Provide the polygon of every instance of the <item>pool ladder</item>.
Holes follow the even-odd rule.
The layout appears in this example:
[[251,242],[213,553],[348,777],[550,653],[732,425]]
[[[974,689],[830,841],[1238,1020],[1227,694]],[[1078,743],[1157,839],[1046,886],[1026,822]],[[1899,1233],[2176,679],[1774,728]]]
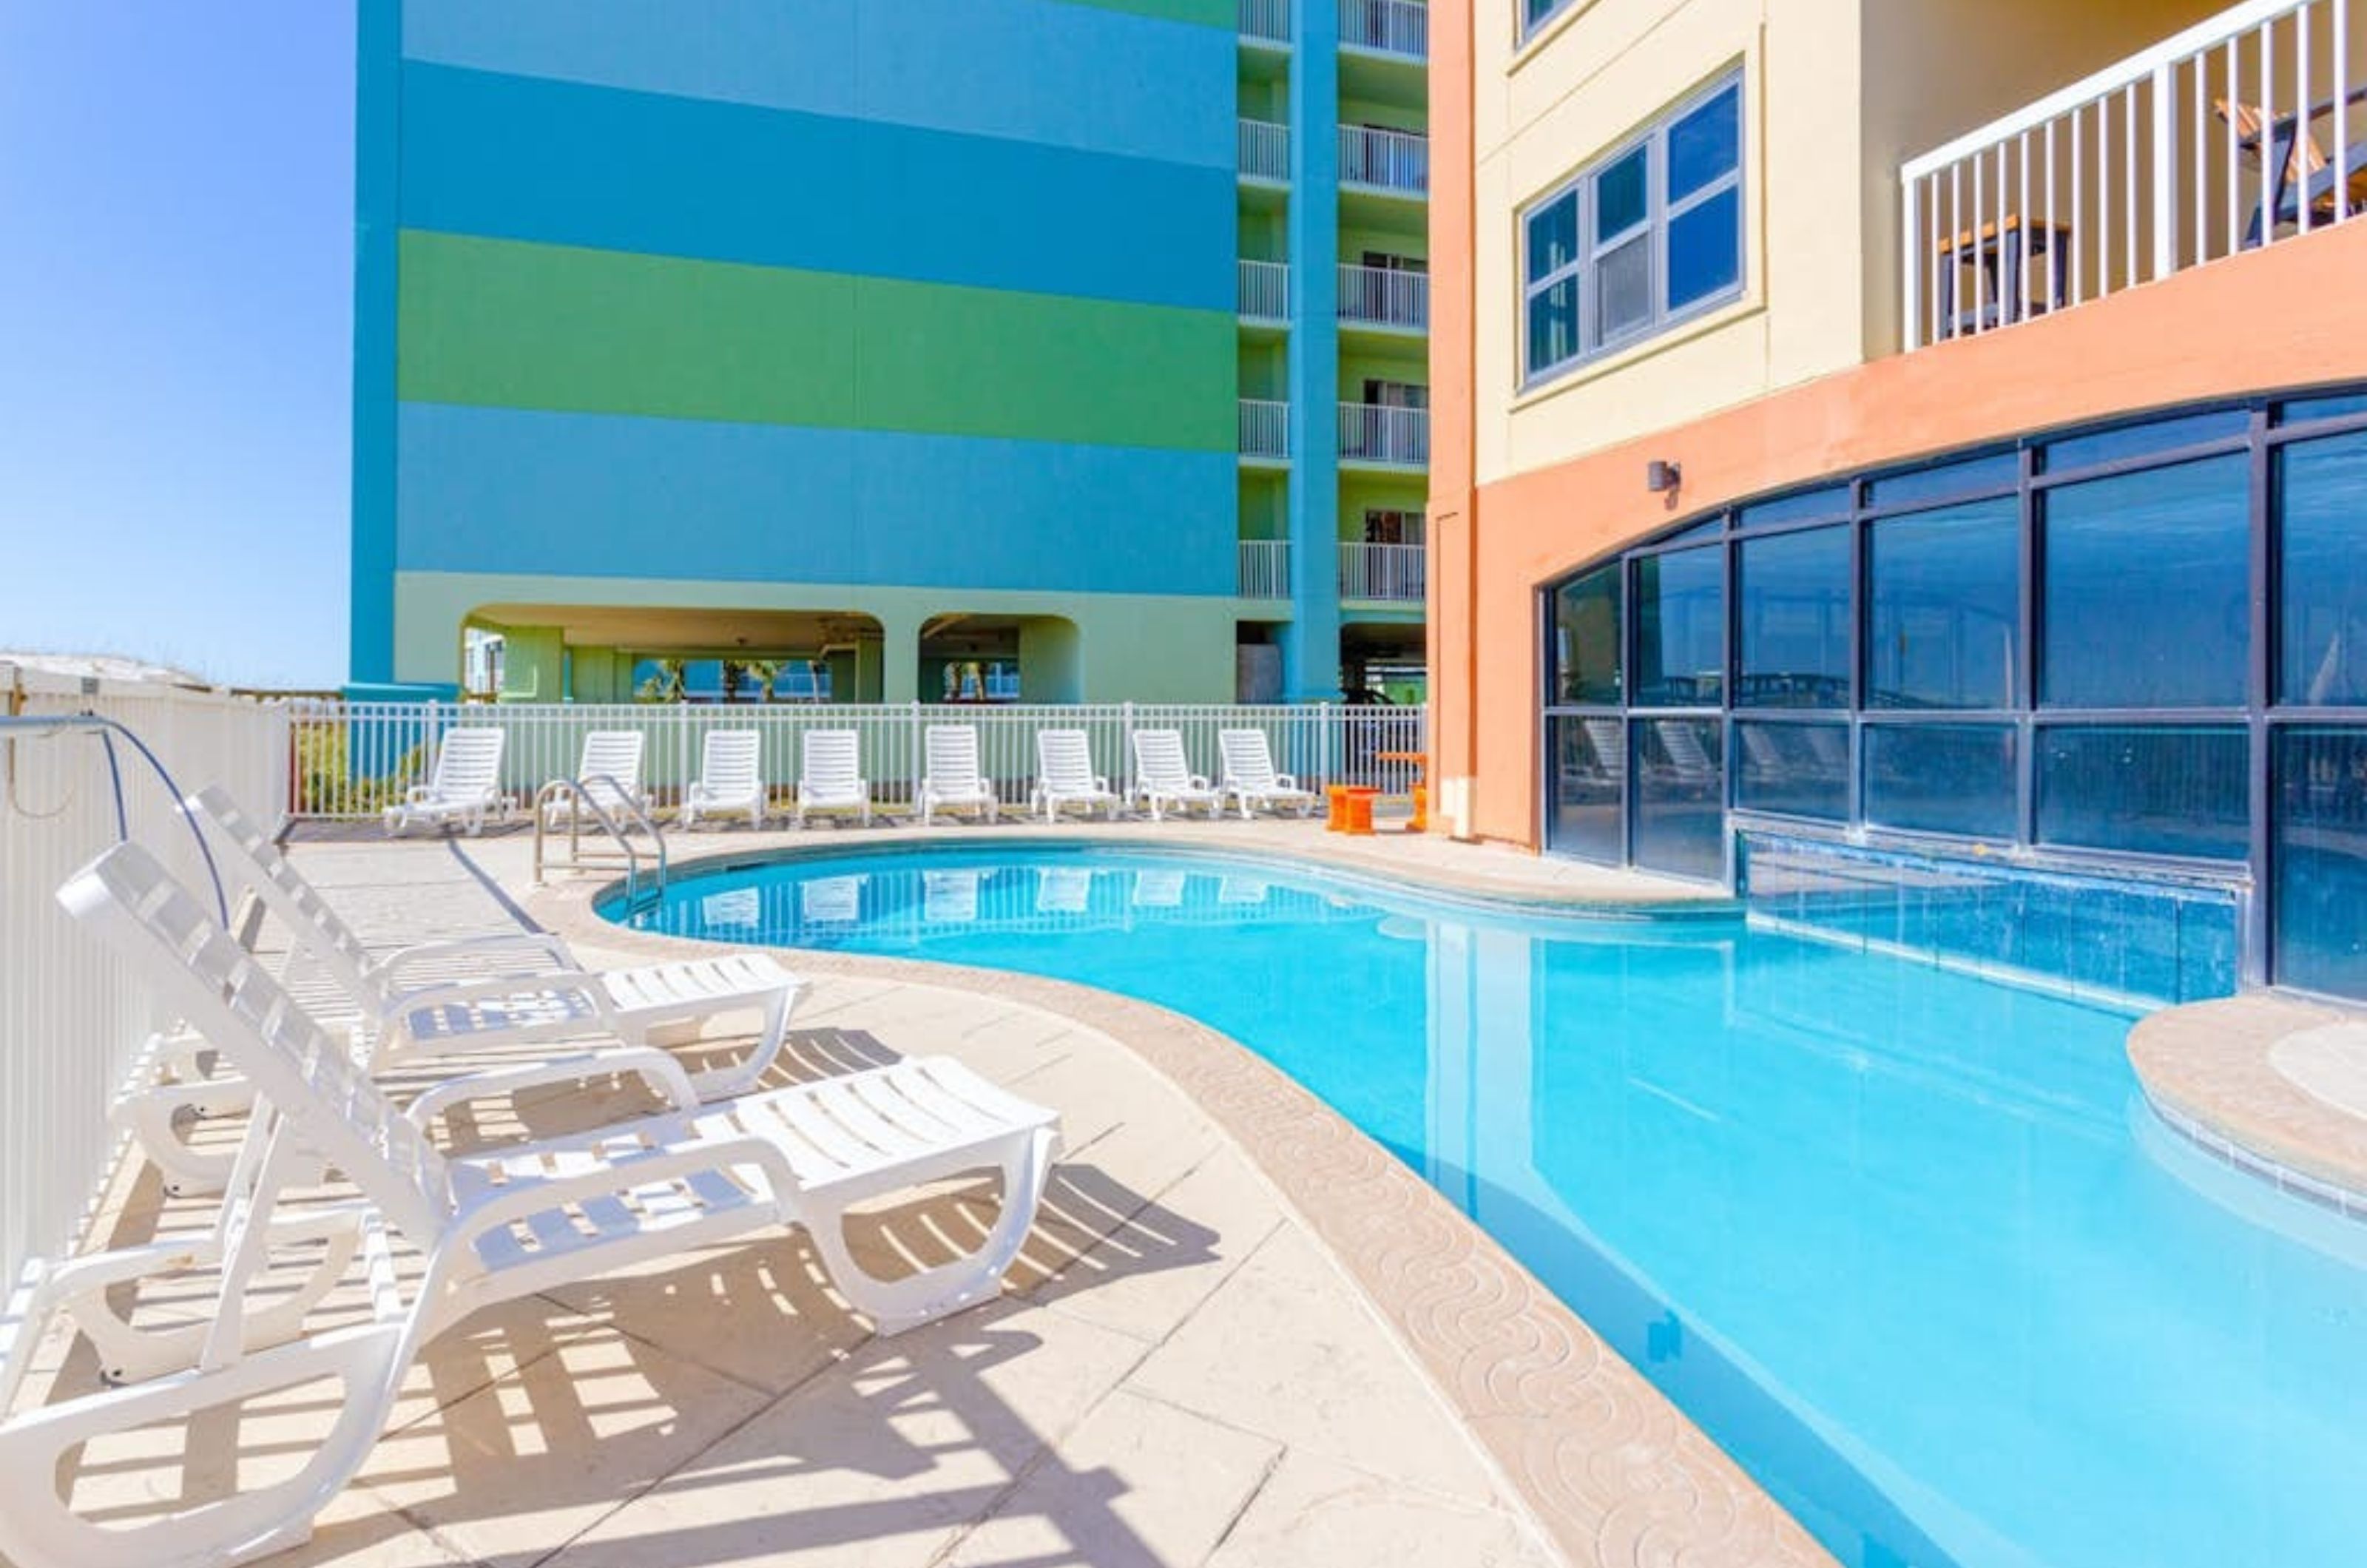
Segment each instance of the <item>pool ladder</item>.
[[[533,880],[538,886],[545,883],[547,870],[583,871],[621,864],[626,868],[625,898],[629,912],[663,898],[669,876],[668,852],[656,823],[644,807],[609,774],[549,781],[537,792],[531,807],[534,825]],[[565,858],[556,860],[550,855],[547,806],[562,799],[570,804]],[[629,831],[636,826],[647,832],[655,850],[654,880],[644,883],[643,858],[631,840]],[[629,821],[622,823],[594,796],[589,786],[595,782],[604,784]],[[586,847],[582,831],[586,813],[614,848]]]

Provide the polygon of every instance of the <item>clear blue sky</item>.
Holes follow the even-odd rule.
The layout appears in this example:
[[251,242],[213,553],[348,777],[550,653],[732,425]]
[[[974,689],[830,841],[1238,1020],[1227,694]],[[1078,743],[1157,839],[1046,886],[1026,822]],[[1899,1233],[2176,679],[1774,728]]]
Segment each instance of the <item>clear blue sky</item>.
[[121,653],[193,667],[216,682],[332,687],[345,678],[354,13],[350,0],[0,0],[0,647]]

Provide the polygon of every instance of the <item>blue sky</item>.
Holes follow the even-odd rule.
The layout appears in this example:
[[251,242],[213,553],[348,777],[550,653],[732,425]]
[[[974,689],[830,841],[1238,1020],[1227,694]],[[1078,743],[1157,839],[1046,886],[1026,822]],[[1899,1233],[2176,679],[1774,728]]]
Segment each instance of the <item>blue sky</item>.
[[121,653],[189,666],[219,682],[316,687],[336,686],[345,676],[354,6],[334,0],[7,0],[0,4],[0,647]]

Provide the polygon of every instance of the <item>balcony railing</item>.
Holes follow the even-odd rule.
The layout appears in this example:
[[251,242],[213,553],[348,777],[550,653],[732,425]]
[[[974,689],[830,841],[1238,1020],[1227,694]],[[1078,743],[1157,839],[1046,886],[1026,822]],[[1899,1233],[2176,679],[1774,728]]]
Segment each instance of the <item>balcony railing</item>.
[[2367,198],[2366,28],[2350,28],[2346,0],[2250,0],[1902,165],[1903,345],[1908,348],[2011,324],[2352,219]]
[[1343,402],[1340,405],[1339,456],[1342,460],[1411,467],[1425,467],[1429,459],[1429,429],[1428,410]]
[[1239,260],[1239,314],[1247,319],[1280,321],[1289,319],[1289,268],[1287,263],[1246,259]]
[[1289,177],[1290,150],[1288,127],[1285,124],[1242,118],[1239,125],[1240,173],[1242,176],[1285,182]]
[[1243,37],[1286,44],[1290,38],[1290,0],[1239,0],[1239,31]]
[[1342,322],[1421,330],[1428,326],[1429,278],[1422,273],[1344,264],[1338,268],[1338,315]]
[[1281,599],[1289,597],[1289,543],[1285,540],[1242,540],[1239,542],[1239,596],[1252,599]]
[[1349,542],[1339,545],[1341,599],[1398,603],[1422,603],[1426,595],[1426,549],[1422,545]]
[[1342,43],[1413,60],[1423,60],[1427,54],[1427,6],[1417,0],[1342,0],[1341,23]]
[[1413,194],[1427,193],[1429,168],[1427,138],[1421,134],[1370,127],[1343,125],[1339,128],[1339,178],[1342,184]]
[[1283,458],[1289,456],[1288,425],[1289,403],[1278,400],[1243,399],[1240,400],[1240,452],[1244,457]]

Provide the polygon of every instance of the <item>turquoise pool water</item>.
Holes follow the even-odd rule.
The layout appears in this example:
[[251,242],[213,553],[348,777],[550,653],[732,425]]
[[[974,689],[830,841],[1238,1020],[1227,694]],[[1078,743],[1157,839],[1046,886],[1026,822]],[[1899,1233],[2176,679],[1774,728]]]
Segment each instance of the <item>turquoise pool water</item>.
[[2273,1193],[2188,1149],[2144,1108],[2122,1046],[2134,1013],[1716,918],[1615,920],[1537,916],[1408,896],[1243,861],[1049,848],[855,853],[680,880],[632,925],[683,935],[912,956],[1064,977],[1161,1004],[1202,1020],[1271,1059],[1375,1136],[1474,1216],[1748,1468],[1849,1565],[1979,1568],[2331,1568],[2367,1558],[2367,1226]]

